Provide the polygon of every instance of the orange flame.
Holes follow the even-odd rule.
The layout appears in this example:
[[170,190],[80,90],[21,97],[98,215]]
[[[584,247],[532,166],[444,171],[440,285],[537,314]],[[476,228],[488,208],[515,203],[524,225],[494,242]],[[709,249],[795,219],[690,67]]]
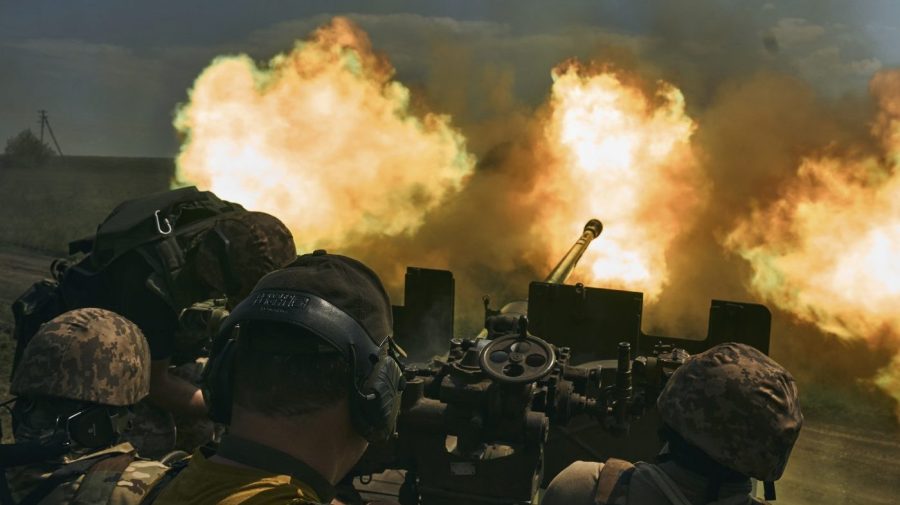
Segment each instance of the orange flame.
[[392,79],[393,68],[373,52],[368,37],[345,18],[338,18],[316,31],[308,41],[298,43],[290,53],[278,55],[261,69],[246,55],[217,58],[196,80],[188,103],[178,110],[174,127],[187,136],[177,160],[179,181],[190,182],[251,208],[275,214],[292,229],[300,250],[342,245],[361,235],[394,235],[412,232],[422,224],[424,215],[457,191],[474,168],[474,158],[466,151],[463,137],[450,126],[448,117],[429,113],[420,117],[409,111],[410,90]]
[[565,247],[588,218],[598,217],[606,226],[598,244],[588,250],[579,269],[586,283],[642,291],[648,300],[655,300],[667,282],[666,252],[678,235],[687,228],[707,197],[706,181],[701,172],[690,143],[695,124],[685,113],[684,98],[678,89],[665,82],[658,83],[653,96],[648,96],[638,87],[625,81],[622,75],[608,69],[593,71],[570,62],[554,70],[549,119],[544,131],[551,162],[541,183],[555,200],[540,223],[543,229],[551,231],[553,247]]
[[[751,284],[756,291],[781,308],[817,325],[823,330],[848,339],[865,339],[875,344],[885,337],[900,339],[900,228],[900,76],[900,70],[876,75],[870,88],[882,107],[880,117],[873,130],[884,146],[884,155],[852,158],[824,157],[805,159],[798,171],[798,177],[772,205],[754,212],[729,235],[725,244],[751,263],[754,273]],[[880,371],[876,382],[900,400],[900,360],[899,356],[892,364]]]

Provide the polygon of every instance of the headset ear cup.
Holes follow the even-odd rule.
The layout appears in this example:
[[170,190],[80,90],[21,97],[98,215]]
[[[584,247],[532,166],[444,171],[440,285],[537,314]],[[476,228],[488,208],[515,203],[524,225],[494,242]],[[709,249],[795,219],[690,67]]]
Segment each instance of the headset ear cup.
[[115,412],[104,406],[96,406],[81,411],[67,420],[65,428],[69,439],[80,447],[94,450],[108,447],[113,445],[119,440],[120,432],[119,427],[113,418],[123,412]]
[[226,424],[230,423],[233,396],[232,377],[236,348],[236,343],[234,339],[229,339],[220,352],[210,357],[203,375],[203,395],[209,411],[209,418],[218,423]]
[[388,440],[395,433],[401,402],[401,392],[405,384],[402,370],[398,362],[383,349],[378,360],[373,366],[372,372],[354,397],[354,405],[350,406],[354,413],[353,418],[357,429],[369,442],[379,442]]

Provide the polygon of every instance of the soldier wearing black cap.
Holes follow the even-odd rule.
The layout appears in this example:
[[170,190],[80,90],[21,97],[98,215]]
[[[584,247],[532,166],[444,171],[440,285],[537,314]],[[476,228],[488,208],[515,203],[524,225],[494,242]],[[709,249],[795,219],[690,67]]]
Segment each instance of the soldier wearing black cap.
[[387,439],[394,431],[403,381],[401,369],[393,354],[391,303],[378,276],[362,263],[347,257],[318,252],[299,257],[291,266],[265,276],[225,322],[212,351],[204,383],[213,418],[230,425],[215,455],[196,452],[191,462],[158,497],[157,505],[180,503],[203,504],[324,503],[334,498],[334,485],[349,471],[366,449],[368,442]]

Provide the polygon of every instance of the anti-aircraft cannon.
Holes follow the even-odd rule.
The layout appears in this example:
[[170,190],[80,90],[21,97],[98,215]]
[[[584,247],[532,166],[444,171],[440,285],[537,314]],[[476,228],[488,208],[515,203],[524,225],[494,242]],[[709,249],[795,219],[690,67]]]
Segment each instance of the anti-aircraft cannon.
[[647,335],[641,332],[642,293],[563,284],[589,245],[602,232],[602,223],[591,219],[574,245],[544,281],[531,283],[528,300],[508,303],[500,310],[491,309],[485,297],[485,328],[476,338],[460,339],[452,335],[453,279],[450,272],[409,268],[406,297],[414,305],[395,308],[398,341],[414,349],[416,337],[442,338],[449,343],[449,353],[426,364],[406,366],[406,385],[396,439],[385,447],[373,448],[356,471],[362,475],[395,468],[407,471],[398,497],[404,505],[531,503],[543,482],[573,460],[610,457],[652,458],[658,448],[654,411],[655,399],[668,377],[690,354],[724,341],[742,341],[768,352],[769,314],[764,306],[713,300],[708,339],[699,341]]

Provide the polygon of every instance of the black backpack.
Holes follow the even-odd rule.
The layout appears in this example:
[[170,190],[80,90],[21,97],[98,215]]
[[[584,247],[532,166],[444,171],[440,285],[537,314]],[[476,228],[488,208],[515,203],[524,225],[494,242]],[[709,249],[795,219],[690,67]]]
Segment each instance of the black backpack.
[[[175,280],[186,263],[186,254],[190,248],[196,245],[198,237],[214,227],[221,216],[247,211],[241,205],[219,199],[215,194],[191,186],[174,190],[161,192],[126,201],[118,205],[100,225],[93,236],[74,241],[69,244],[69,255],[84,254],[82,259],[72,266],[59,259],[50,266],[53,279],[44,279],[34,284],[11,305],[15,322],[13,337],[16,341],[16,350],[13,364],[13,372],[27,343],[43,323],[71,309],[92,306],[102,287],[102,275],[107,267],[127,253],[137,252],[152,270],[151,285],[159,296],[177,311],[192,301],[182,299],[175,287]],[[228,240],[220,236],[222,255],[226,254]],[[234,277],[232,272],[224,272],[227,284]]]

